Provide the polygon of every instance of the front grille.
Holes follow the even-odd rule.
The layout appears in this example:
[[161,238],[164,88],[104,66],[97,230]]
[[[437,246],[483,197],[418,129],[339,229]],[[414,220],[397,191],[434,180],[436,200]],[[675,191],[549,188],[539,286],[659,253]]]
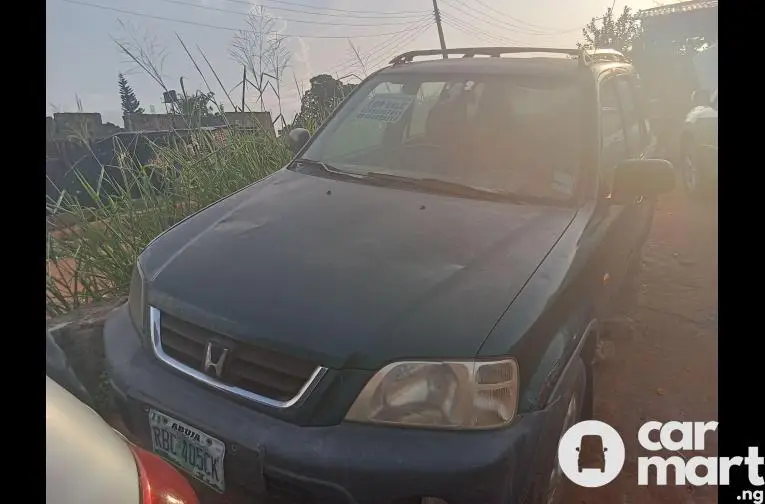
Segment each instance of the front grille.
[[[316,378],[317,366],[307,361],[270,350],[237,342],[226,357],[221,376],[206,379],[206,381],[215,381],[266,398],[280,402],[290,401],[296,397],[311,378]],[[165,355],[191,370],[202,371],[208,342],[226,340],[218,334],[162,312],[156,341]]]

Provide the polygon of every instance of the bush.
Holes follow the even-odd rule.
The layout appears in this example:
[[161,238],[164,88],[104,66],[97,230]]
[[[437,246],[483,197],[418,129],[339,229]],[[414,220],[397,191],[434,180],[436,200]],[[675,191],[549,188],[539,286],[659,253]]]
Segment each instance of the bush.
[[55,202],[49,198],[48,215],[46,295],[46,312],[48,316],[60,315],[85,304],[125,294],[137,256],[152,239],[187,216],[281,168],[289,161],[291,154],[282,141],[270,134],[259,135],[234,129],[224,129],[213,131],[199,129],[163,145],[153,144],[153,160],[147,164],[140,165],[123,145],[115,145],[117,167],[103,166],[97,181],[89,181],[80,174],[76,174],[91,207],[82,203],[83,199],[63,190]]

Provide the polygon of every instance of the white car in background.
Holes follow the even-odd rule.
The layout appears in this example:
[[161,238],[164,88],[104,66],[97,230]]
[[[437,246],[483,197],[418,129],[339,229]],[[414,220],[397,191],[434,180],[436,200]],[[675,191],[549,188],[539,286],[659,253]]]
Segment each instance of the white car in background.
[[693,107],[685,118],[680,141],[680,153],[681,157],[680,168],[684,186],[688,194],[694,197],[707,197],[716,194],[718,175],[718,89],[717,44],[696,55],[694,62],[700,87],[693,94]]
[[200,504],[188,481],[172,466],[157,456],[134,445],[114,430],[94,411],[49,377],[46,377],[46,504]]

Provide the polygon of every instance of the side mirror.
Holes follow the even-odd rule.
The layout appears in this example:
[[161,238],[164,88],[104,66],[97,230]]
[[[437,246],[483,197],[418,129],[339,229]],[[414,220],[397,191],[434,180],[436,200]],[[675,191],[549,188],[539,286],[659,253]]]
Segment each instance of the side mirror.
[[580,452],[580,447],[577,447],[575,448],[577,452]]
[[671,192],[675,187],[675,171],[672,164],[668,161],[660,159],[635,159],[622,162],[615,168],[611,198],[612,203],[623,204],[629,203],[640,197],[654,197]]
[[604,447],[603,449],[604,453],[607,452],[607,447]]
[[288,135],[288,140],[289,146],[293,153],[296,153],[306,144],[310,137],[310,132],[303,128],[295,128],[290,131]]

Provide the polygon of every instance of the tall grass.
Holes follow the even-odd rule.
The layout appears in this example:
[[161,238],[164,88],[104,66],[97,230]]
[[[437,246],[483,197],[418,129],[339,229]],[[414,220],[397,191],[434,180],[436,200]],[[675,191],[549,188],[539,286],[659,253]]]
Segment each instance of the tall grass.
[[189,215],[282,167],[292,156],[282,141],[269,134],[255,134],[231,128],[212,132],[199,128],[183,139],[179,136],[167,145],[154,145],[154,159],[146,165],[138,165],[123,144],[115,144],[117,166],[108,173],[104,165],[98,182],[93,183],[78,175],[83,191],[96,203],[87,207],[71,194],[65,192],[55,201],[49,201],[47,248],[46,309],[48,316],[60,315],[82,305],[124,294],[129,284],[132,269],[138,255],[154,237]]
[[[94,183],[77,173],[79,189],[92,201],[87,206],[76,196],[63,191],[57,200],[48,201],[46,312],[49,317],[64,314],[82,305],[126,294],[137,257],[151,240],[182,219],[279,169],[289,161],[291,154],[285,142],[273,134],[273,128],[264,128],[256,133],[230,128],[211,131],[200,128],[194,110],[186,111],[178,106],[181,122],[193,130],[188,134],[173,134],[169,144],[152,144],[153,160],[141,166],[127,147],[115,139],[116,166],[101,166],[100,177]],[[281,39],[269,26],[250,17],[251,33],[240,33],[234,42],[235,61],[244,64],[258,84],[259,101],[262,109],[262,98],[267,86],[275,92],[281,112],[279,85],[288,58]],[[134,65],[148,75],[164,91],[168,90],[161,66],[165,54],[150,41],[143,44],[133,37],[115,43]],[[213,78],[208,80],[186,44],[178,37],[180,44],[213,97],[210,81],[217,82],[227,103],[236,106],[205,54],[197,47]],[[309,116],[294,123],[313,132],[331,112],[322,108]],[[224,118],[222,103],[213,103]],[[79,140],[88,145],[87,135],[83,134]]]

